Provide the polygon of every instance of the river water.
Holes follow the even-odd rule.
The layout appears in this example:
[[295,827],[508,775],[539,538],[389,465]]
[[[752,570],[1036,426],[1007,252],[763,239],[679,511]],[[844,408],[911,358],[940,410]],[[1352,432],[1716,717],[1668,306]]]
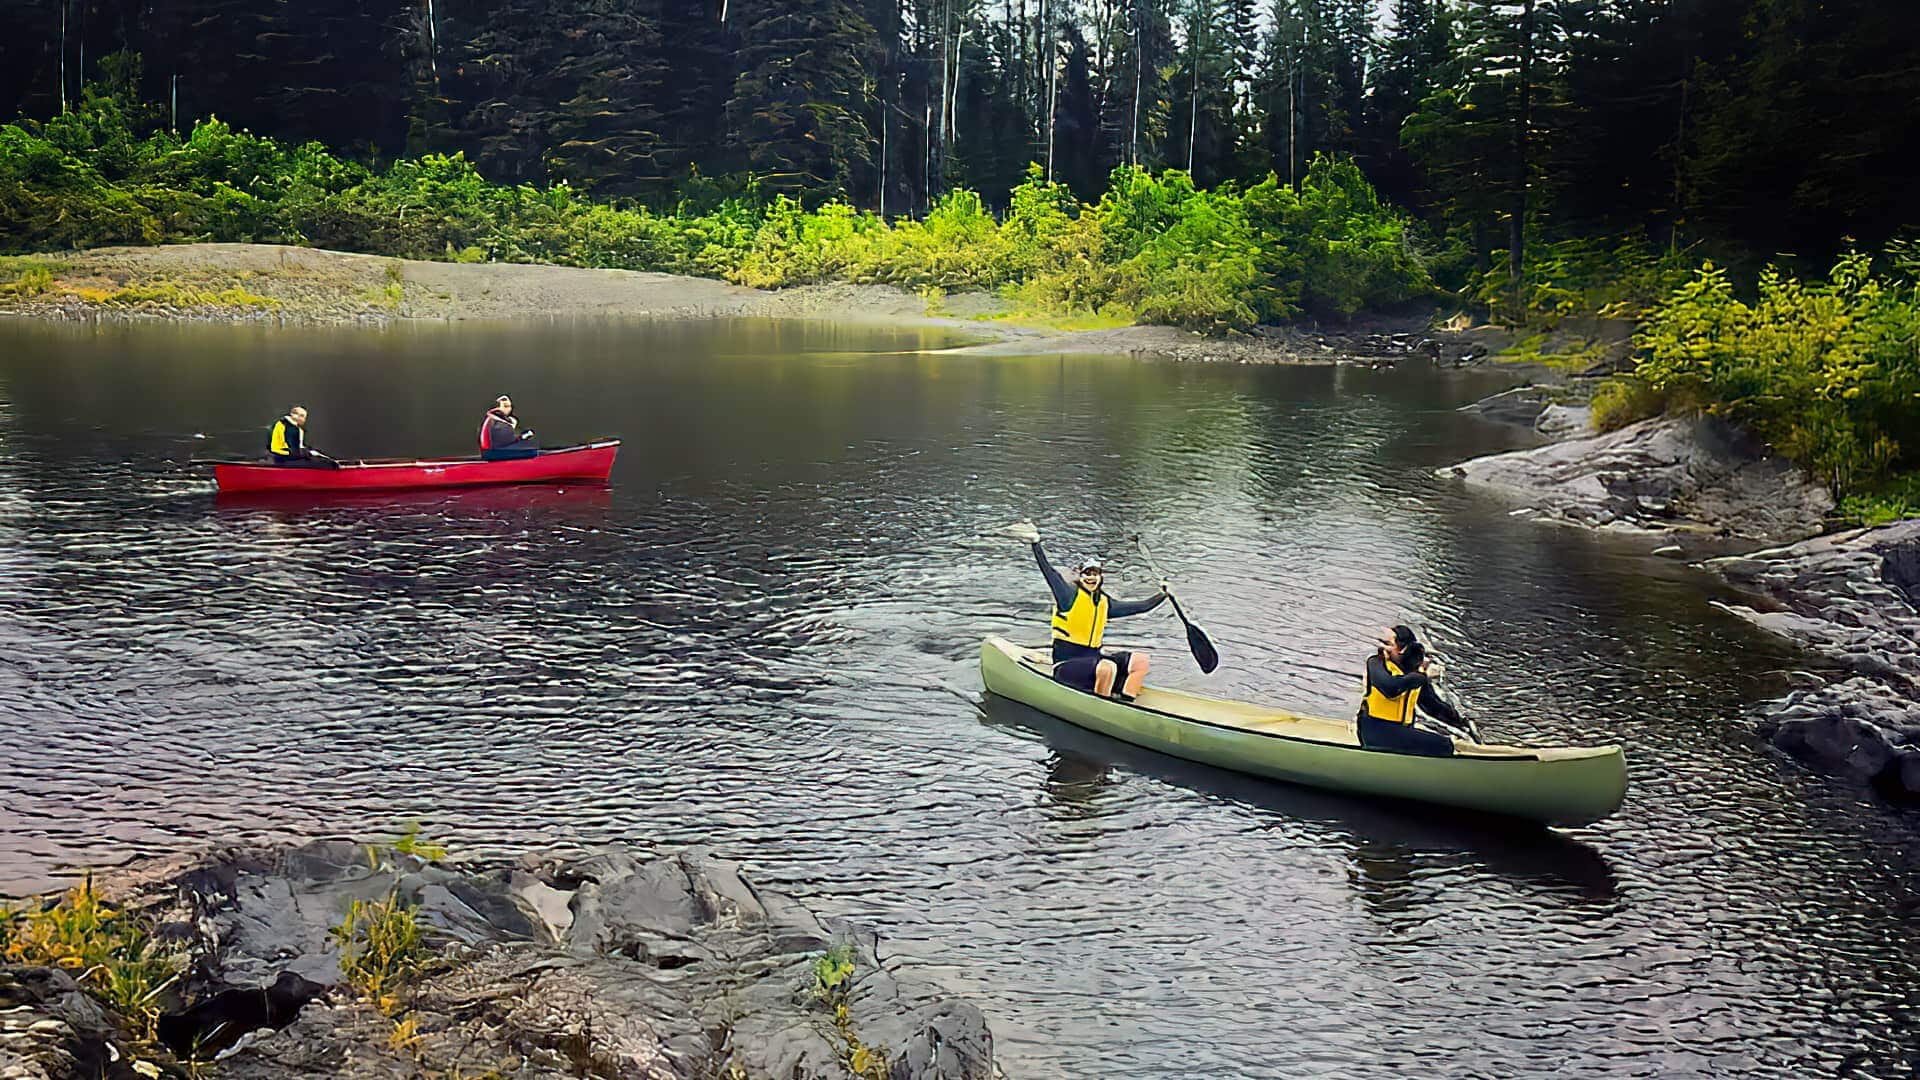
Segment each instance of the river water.
[[[883,955],[985,1008],[1009,1077],[1380,1076],[1399,1069],[1476,1076],[1909,1076],[1920,1053],[1915,834],[1864,794],[1779,760],[1741,717],[1794,658],[1715,609],[1707,578],[1627,544],[1533,524],[1431,476],[1433,468],[1520,438],[1453,409],[1502,385],[1500,374],[1161,364],[1116,358],[940,356],[927,333],[747,321],[351,330],[0,325],[0,893],[39,889],[82,868],[218,840],[378,834],[414,821],[457,853],[487,855],[552,844],[706,845],[822,911],[879,927]],[[1153,587],[1127,538],[1145,534],[1226,656],[1215,676],[1199,675],[1165,611],[1114,626],[1113,635],[1154,650],[1161,682],[1347,716],[1354,684],[1290,661],[1357,670],[1372,627],[1416,620],[1449,660],[1454,692],[1502,739],[1625,744],[1632,776],[1626,807],[1606,823],[1566,832],[1518,832],[1257,782],[1132,750],[981,695],[976,650],[987,633],[1042,639],[1047,593],[1024,548],[995,530],[1025,515],[1039,523],[1057,556],[1101,552],[1119,596]],[[312,443],[351,456],[459,453],[499,392],[509,393],[549,445],[610,433],[626,439],[611,486],[264,501],[218,499],[198,459],[257,452],[264,426],[294,399],[310,406]]]

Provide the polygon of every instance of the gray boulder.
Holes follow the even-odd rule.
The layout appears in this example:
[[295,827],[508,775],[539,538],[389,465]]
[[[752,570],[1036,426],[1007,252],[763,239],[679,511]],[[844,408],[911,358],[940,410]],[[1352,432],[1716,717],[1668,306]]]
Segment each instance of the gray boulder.
[[[875,937],[850,925],[825,925],[794,900],[749,884],[734,865],[693,850],[653,859],[618,849],[578,858],[528,857],[508,867],[450,868],[353,844],[319,843],[283,852],[225,850],[173,878],[147,883],[148,913],[169,924],[194,927],[195,965],[188,996],[203,1000],[231,986],[263,986],[287,970],[334,988],[328,998],[306,1006],[291,1024],[250,1041],[220,1064],[220,1075],[265,1080],[320,1073],[372,1077],[498,1073],[566,1073],[680,1080],[696,1077],[842,1078],[854,1042],[880,1052],[894,1080],[971,1080],[993,1076],[992,1036],[980,1011],[883,962]],[[413,904],[434,948],[434,962],[402,991],[398,1005],[409,1036],[395,1039],[395,1020],[355,994],[342,975],[331,931],[353,901],[391,897]],[[855,966],[843,1020],[817,990],[813,960],[836,943],[851,949]]]
[[54,968],[12,965],[0,967],[0,1078],[19,1080],[142,1080],[132,1066],[136,1058],[133,1042],[115,1018],[86,994],[68,973]]
[[1545,516],[1588,526],[1649,530],[1700,529],[1771,541],[1792,540],[1817,533],[1834,503],[1830,493],[1795,467],[1717,418],[1667,418],[1648,420],[1607,434],[1570,439],[1541,447],[1482,457],[1438,470],[1439,474],[1535,509]]
[[1913,600],[1911,575],[1920,564],[1920,519],[1873,529],[1850,530],[1744,556],[1713,559],[1699,564],[1754,597],[1755,606],[1721,605],[1725,610],[1824,657],[1838,675],[1817,681],[1808,673],[1795,673],[1796,691],[1763,706],[1760,728],[1780,749],[1825,769],[1867,781],[1894,800],[1907,802],[1920,792],[1920,694],[1920,613]]

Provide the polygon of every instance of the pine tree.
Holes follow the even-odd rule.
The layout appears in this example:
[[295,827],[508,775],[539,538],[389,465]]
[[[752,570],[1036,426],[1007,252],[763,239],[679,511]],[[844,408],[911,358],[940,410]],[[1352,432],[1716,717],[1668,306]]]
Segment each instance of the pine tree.
[[729,18],[737,21],[739,72],[726,108],[727,125],[737,153],[749,170],[762,178],[767,190],[826,195],[849,193],[857,189],[856,173],[871,166],[872,154],[862,116],[867,103],[863,61],[870,52],[874,32],[849,0],[734,0]]
[[575,48],[555,66],[549,77],[575,91],[559,104],[551,128],[551,148],[547,154],[549,175],[588,189],[614,194],[657,193],[677,164],[663,133],[662,101],[668,76],[658,22],[660,0],[585,0],[569,35]]

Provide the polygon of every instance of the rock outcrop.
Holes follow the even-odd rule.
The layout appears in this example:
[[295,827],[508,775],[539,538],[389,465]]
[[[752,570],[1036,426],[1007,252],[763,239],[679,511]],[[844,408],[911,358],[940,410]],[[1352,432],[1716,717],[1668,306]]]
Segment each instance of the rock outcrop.
[[[321,842],[285,851],[228,850],[142,883],[126,900],[193,955],[182,1001],[160,1024],[178,1040],[195,1039],[188,1016],[241,1016],[218,1038],[234,1047],[219,1062],[217,1076],[266,1080],[298,1076],[582,1075],[677,1080],[696,1077],[844,1078],[856,1049],[869,1074],[883,1067],[889,1080],[992,1077],[992,1037],[980,1011],[885,967],[873,935],[847,925],[826,925],[789,897],[750,886],[730,864],[691,851],[652,860],[617,851],[570,859],[529,857],[511,865],[467,870],[345,842]],[[334,934],[351,903],[393,897],[412,905],[434,951],[426,969],[381,1003],[370,1002],[346,985]],[[39,979],[29,1027],[46,1020],[46,1050],[6,1076],[96,1076],[93,1064],[127,1056],[106,1046],[113,1022],[60,975],[10,970],[13,981]],[[832,1001],[822,998],[813,963],[834,946],[849,951],[851,979]]]
[[[1567,439],[1541,447],[1481,457],[1438,470],[1438,474],[1499,495],[1545,517],[1596,528],[1649,533],[1691,531],[1775,542],[1796,540],[1817,533],[1834,504],[1831,494],[1793,465],[1717,418],[1665,418],[1644,421],[1610,433]],[[1572,419],[1555,413],[1552,424],[1563,431]]]
[[1884,527],[1834,534],[1784,548],[1707,561],[1702,565],[1755,596],[1761,607],[1726,605],[1727,609],[1826,658],[1843,674],[1832,681],[1818,680],[1762,707],[1760,727],[1781,749],[1828,770],[1869,782],[1895,801],[1920,801],[1920,609],[1920,519]]

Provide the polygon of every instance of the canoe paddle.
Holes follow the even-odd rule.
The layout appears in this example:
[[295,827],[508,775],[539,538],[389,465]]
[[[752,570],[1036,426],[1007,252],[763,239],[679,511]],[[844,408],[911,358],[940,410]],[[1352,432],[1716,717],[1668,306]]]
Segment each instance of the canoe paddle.
[[[1219,667],[1220,655],[1206,632],[1188,618],[1174,594],[1168,589],[1167,594],[1175,613],[1185,627],[1189,648],[1202,672],[1210,674]],[[1141,537],[1135,534],[1133,540],[1151,569],[1164,581],[1169,576],[1157,565]]]

